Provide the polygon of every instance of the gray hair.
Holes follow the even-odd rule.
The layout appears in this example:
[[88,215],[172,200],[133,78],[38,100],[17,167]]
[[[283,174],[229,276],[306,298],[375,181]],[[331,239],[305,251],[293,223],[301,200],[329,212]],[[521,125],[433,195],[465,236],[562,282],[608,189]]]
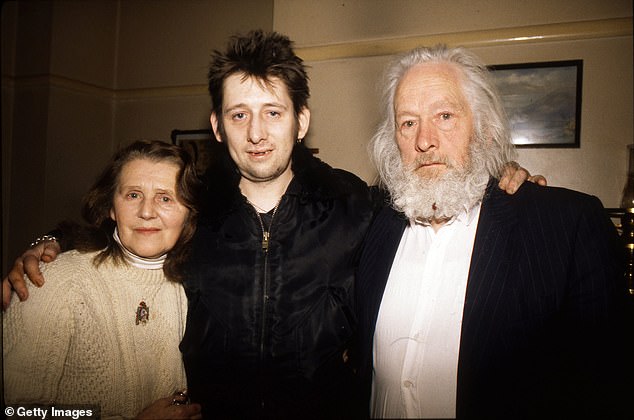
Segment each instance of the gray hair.
[[395,92],[402,77],[412,68],[418,65],[428,63],[449,63],[458,68],[462,75],[462,88],[472,111],[474,126],[473,140],[485,142],[488,150],[485,160],[477,164],[483,164],[491,177],[499,178],[505,163],[514,160],[516,153],[511,141],[507,118],[502,106],[497,90],[492,82],[487,68],[478,57],[463,48],[449,48],[443,45],[432,47],[420,47],[398,56],[389,64],[384,75],[383,110],[383,118],[370,144],[370,153],[380,178],[381,183],[389,188],[390,180],[395,177],[397,172],[402,172],[402,164],[396,141],[396,127],[394,107]]

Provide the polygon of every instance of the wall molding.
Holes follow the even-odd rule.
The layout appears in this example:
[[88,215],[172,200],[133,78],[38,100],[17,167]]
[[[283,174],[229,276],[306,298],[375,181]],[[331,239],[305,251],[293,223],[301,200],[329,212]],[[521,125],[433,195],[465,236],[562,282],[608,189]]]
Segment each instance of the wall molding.
[[34,75],[13,77],[7,76],[2,76],[2,88],[19,89],[27,89],[40,88],[44,89],[57,88],[83,95],[99,98],[105,100],[121,102],[132,100],[147,99],[161,99],[173,97],[196,96],[208,96],[207,84],[196,85],[170,86],[128,89],[120,89],[108,88],[66,77],[51,74],[49,75]]
[[367,40],[334,44],[309,46],[296,48],[297,55],[307,62],[312,62],[346,58],[355,58],[390,55],[406,51],[421,45],[432,45],[443,43],[452,46],[460,45],[468,48],[489,46],[516,45],[551,42],[627,36],[632,36],[633,17],[550,24],[536,25],[476,31],[470,31],[384,39]]
[[[312,62],[339,59],[390,55],[406,51],[421,45],[431,45],[443,43],[453,46],[477,47],[511,45],[517,45],[614,37],[633,36],[633,18],[621,18],[528,26],[477,31],[471,31],[396,38],[367,40],[334,44],[297,47],[296,52],[305,62]],[[2,76],[2,87],[11,89],[28,88],[48,88],[52,87],[113,101],[130,101],[146,99],[162,99],[172,97],[195,96],[208,96],[206,84],[178,86],[166,86],[131,89],[118,89],[105,87],[61,76],[51,75]]]

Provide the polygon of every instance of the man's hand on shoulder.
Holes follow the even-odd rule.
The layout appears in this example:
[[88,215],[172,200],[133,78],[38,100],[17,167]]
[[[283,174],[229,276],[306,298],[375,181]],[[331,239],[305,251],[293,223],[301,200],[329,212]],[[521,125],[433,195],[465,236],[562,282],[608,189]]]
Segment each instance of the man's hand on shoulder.
[[59,243],[56,240],[50,239],[48,240],[38,241],[35,245],[24,252],[21,256],[16,259],[12,268],[6,277],[2,280],[2,304],[3,310],[7,309],[10,303],[12,291],[14,289],[22,302],[28,298],[28,292],[24,277],[27,276],[33,284],[40,287],[44,284],[45,280],[39,268],[40,261],[47,263],[53,261],[61,251]]
[[525,181],[533,182],[541,186],[547,186],[547,181],[545,177],[541,175],[537,175],[531,176],[528,171],[517,163],[512,161],[505,164],[502,176],[498,185],[500,189],[504,190],[507,194],[514,194]]

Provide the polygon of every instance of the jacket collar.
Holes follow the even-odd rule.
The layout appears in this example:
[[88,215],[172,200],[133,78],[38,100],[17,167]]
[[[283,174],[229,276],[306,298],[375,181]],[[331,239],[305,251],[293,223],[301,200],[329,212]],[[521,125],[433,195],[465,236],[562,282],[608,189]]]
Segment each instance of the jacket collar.
[[[316,157],[302,144],[297,143],[294,147],[292,154],[292,168],[294,176],[285,194],[298,196],[301,202],[319,201],[334,198],[349,193],[350,188],[337,177],[333,176],[333,169]],[[205,186],[203,195],[201,199],[201,218],[215,218],[235,211],[245,204],[246,200],[239,190],[240,174],[237,167],[231,158],[225,145],[223,143],[216,157],[202,178]]]
[[490,177],[482,202],[481,218],[483,220],[482,211],[485,211],[486,219],[496,224],[500,223],[503,226],[509,227],[517,222],[515,214],[513,210],[512,204],[514,201],[514,195],[509,195],[498,187],[499,180]]

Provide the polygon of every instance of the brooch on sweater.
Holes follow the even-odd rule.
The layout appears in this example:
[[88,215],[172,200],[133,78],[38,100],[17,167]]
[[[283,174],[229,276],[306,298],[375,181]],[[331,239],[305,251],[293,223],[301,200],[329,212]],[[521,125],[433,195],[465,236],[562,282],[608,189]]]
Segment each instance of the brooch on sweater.
[[136,317],[135,324],[139,326],[140,323],[144,325],[149,321],[149,309],[147,305],[144,301],[141,301],[136,311]]

